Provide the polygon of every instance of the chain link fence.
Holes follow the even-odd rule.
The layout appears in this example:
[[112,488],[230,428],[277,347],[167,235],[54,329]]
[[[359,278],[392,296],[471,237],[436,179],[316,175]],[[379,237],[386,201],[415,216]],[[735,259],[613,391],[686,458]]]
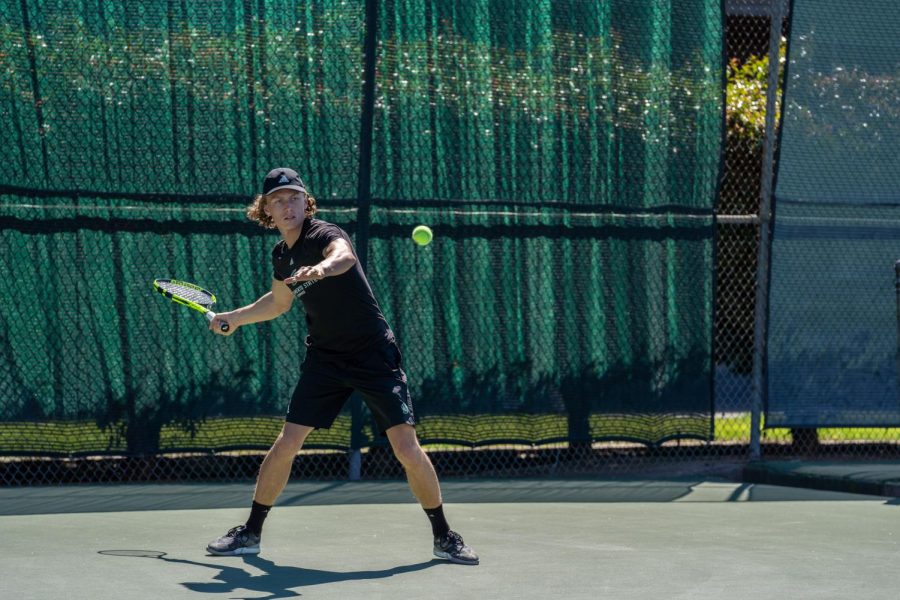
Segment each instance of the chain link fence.
[[[80,285],[54,267],[53,256],[119,256],[130,251],[103,235],[113,214],[116,226],[135,233],[133,261],[146,261],[164,238],[168,265],[174,255],[186,271],[202,265],[220,297],[252,298],[268,275],[258,262],[272,240],[241,220],[241,205],[269,165],[291,164],[321,191],[322,217],[369,239],[372,255],[406,256],[398,243],[425,210],[444,210],[444,229],[460,246],[433,246],[434,251],[468,256],[482,269],[463,284],[485,288],[507,266],[490,262],[497,249],[515,254],[521,232],[467,245],[468,234],[516,224],[543,236],[547,227],[581,230],[586,239],[608,224],[578,215],[579,197],[606,184],[590,173],[591,139],[605,131],[578,112],[592,77],[605,77],[603,52],[619,50],[620,38],[609,36],[614,48],[592,47],[588,29],[552,39],[568,52],[542,55],[539,36],[575,13],[584,24],[616,18],[574,2],[540,15],[511,2],[504,10],[534,29],[522,39],[497,39],[477,27],[480,11],[503,9],[502,2],[432,4],[413,18],[400,17],[393,2],[369,3],[378,18],[379,34],[367,40],[365,3],[258,2],[221,3],[199,28],[191,6],[169,3],[167,11],[148,11],[143,3],[110,5],[89,19],[68,13],[63,5],[29,13],[5,2],[0,52],[60,79],[40,86],[27,72],[5,69],[0,80],[5,98],[4,137],[27,138],[23,123],[41,133],[38,144],[5,145],[2,174],[5,227],[22,235],[3,238],[8,249],[43,255],[47,271],[27,274],[4,262],[4,277],[37,297],[48,278],[57,290]],[[502,404],[494,416],[480,408],[451,424],[423,421],[425,445],[441,477],[581,475],[718,470],[729,473],[758,455],[845,453],[872,457],[894,449],[894,429],[764,429],[754,382],[761,205],[773,35],[782,61],[788,6],[765,0],[729,0],[722,18],[726,83],[725,132],[712,247],[715,267],[711,357],[714,407],[707,418],[698,410],[693,424],[643,422],[637,431],[590,416],[573,432],[558,381],[540,393],[560,400],[556,412],[519,419],[522,386],[536,365],[519,361],[523,375],[499,370],[463,387],[424,386],[420,392],[465,403],[477,388]],[[34,337],[43,316],[5,317],[7,349],[31,336],[34,366],[51,375],[40,388],[51,398],[71,384],[100,387],[124,350],[156,357],[109,390],[104,419],[53,422],[54,410],[38,397],[4,407],[7,442],[0,463],[0,484],[106,481],[242,480],[254,478],[267,443],[280,429],[279,401],[289,395],[294,375],[275,370],[273,356],[286,352],[299,363],[302,323],[278,324],[269,335],[252,336],[226,358],[218,372],[203,372],[135,337],[85,328],[69,317],[91,303],[88,298],[44,298],[44,305],[85,339],[101,338],[110,355],[64,367],[50,335]],[[332,431],[316,432],[295,460],[293,476],[321,479],[402,477],[402,470],[353,399]],[[393,282],[388,262],[369,261],[370,278],[390,282],[378,294],[394,327],[411,338],[436,323],[418,300],[417,279]],[[182,370],[194,385],[169,391],[168,398],[196,394],[193,403],[156,403],[157,412],[141,414],[136,399],[155,369]],[[459,314],[443,320],[439,335],[451,339],[491,327],[489,320],[464,324],[465,307],[485,302],[461,293]],[[222,248],[254,267],[244,279],[216,279],[211,268]],[[556,215],[522,216],[551,192],[541,186],[567,172]],[[254,408],[237,429],[225,424],[215,433],[205,417],[244,401]],[[360,122],[371,118],[371,183],[357,166]],[[499,198],[486,218],[452,212],[459,198]],[[30,246],[33,229],[49,226],[73,234],[55,247]],[[408,265],[426,285],[448,285],[435,278],[435,259],[417,254]],[[60,56],[40,31],[53,31],[83,42],[75,56]],[[484,355],[515,364],[515,339],[508,347],[488,336]],[[138,105],[135,99],[167,90],[171,114]],[[432,354],[405,352],[412,378],[429,371]],[[197,329],[177,320],[174,345],[195,345]],[[3,364],[2,394],[12,398],[22,378]],[[214,451],[196,451],[198,435],[217,436]],[[147,282],[120,267],[118,273],[136,290]],[[578,294],[590,294],[594,284],[587,278],[572,282]],[[482,55],[478,43],[506,48],[510,54]],[[22,449],[29,444],[60,443],[39,455]],[[567,70],[571,74],[564,86],[541,77]],[[153,319],[171,320],[170,307],[155,304]],[[649,123],[654,117],[624,104],[622,110]],[[508,117],[519,109],[535,116],[529,123]],[[565,270],[575,255],[561,255],[553,269]],[[98,428],[109,450],[92,451]],[[365,68],[373,75],[371,89],[357,83]],[[378,206],[378,198],[399,198],[405,205]],[[122,310],[111,317],[124,321],[138,317]],[[371,93],[372,114],[359,113]],[[93,94],[63,94],[70,85]],[[526,161],[520,145],[538,148]],[[345,60],[328,60],[327,52],[343,52]],[[618,251],[608,248],[597,254],[607,260]],[[545,86],[556,94],[524,93]],[[55,160],[73,167],[56,174]],[[37,109],[22,113],[22,97]],[[152,126],[155,136],[141,135],[141,126]],[[190,206],[166,204],[182,196]],[[529,54],[539,62],[515,64]],[[490,162],[479,158],[488,142]],[[126,427],[129,416],[143,427]],[[513,321],[504,332],[523,328]],[[609,70],[610,81],[625,74]],[[419,106],[442,107],[418,113]]]

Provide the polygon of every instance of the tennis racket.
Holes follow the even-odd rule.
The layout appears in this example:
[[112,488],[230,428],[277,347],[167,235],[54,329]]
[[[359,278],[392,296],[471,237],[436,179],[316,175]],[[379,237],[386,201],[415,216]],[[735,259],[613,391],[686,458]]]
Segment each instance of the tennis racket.
[[[152,283],[156,291],[176,303],[203,313],[207,320],[211,322],[215,318],[216,314],[210,310],[216,301],[215,295],[211,292],[191,283],[169,279],[157,279]],[[225,333],[231,328],[227,322],[222,322],[220,328]]]

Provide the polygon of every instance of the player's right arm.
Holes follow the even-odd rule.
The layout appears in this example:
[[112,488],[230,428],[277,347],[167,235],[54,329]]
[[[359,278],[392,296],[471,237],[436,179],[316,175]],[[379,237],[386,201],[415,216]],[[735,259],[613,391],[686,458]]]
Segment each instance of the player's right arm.
[[[218,313],[210,324],[210,330],[221,335],[230,335],[240,326],[274,319],[290,309],[293,302],[294,296],[289,287],[282,281],[273,278],[271,291],[265,294],[253,303],[233,311]],[[219,325],[223,321],[229,323],[230,327],[229,332],[222,332]]]

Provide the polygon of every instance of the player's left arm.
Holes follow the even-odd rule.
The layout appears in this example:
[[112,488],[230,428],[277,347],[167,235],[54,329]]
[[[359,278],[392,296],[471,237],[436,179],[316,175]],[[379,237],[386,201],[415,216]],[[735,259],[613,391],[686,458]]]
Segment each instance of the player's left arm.
[[300,267],[289,277],[284,280],[286,284],[290,284],[303,281],[318,280],[326,277],[340,275],[348,271],[355,264],[357,259],[349,242],[342,238],[337,238],[328,244],[323,253],[324,259],[316,265]]

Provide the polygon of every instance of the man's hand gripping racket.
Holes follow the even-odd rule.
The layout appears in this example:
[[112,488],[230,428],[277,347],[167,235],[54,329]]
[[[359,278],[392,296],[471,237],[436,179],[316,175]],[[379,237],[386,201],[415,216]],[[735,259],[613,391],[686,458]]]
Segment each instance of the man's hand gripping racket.
[[[194,284],[178,280],[164,279],[157,279],[152,283],[156,291],[174,302],[202,313],[211,324],[216,318],[216,314],[210,310],[217,300],[213,293]],[[219,327],[221,332],[226,333],[230,332],[230,324],[226,321],[219,319]]]

